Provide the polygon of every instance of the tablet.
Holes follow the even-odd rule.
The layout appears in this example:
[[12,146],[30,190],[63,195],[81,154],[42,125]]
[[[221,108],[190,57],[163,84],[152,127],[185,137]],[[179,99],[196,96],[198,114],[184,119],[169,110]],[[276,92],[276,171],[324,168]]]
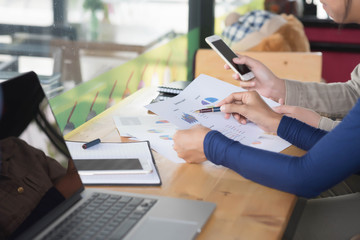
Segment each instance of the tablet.
[[115,159],[74,159],[75,165],[81,175],[105,174],[138,174],[151,173],[152,169],[151,165],[146,161],[142,161],[138,158],[119,158]]

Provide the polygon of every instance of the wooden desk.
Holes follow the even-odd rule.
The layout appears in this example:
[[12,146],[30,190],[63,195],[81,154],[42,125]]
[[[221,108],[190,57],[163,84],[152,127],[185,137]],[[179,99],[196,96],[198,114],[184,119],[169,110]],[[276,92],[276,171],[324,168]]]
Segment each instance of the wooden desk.
[[[154,156],[162,179],[162,187],[102,187],[107,189],[119,191],[141,193],[209,201],[217,204],[216,209],[201,233],[198,239],[280,239],[286,226],[296,200],[296,196],[266,187],[245,179],[233,171],[221,166],[217,166],[208,161],[203,164],[176,164],[154,152]],[[112,119],[113,115],[129,114],[146,115],[147,111],[143,106],[147,104],[157,95],[156,88],[144,88],[125,99],[74,130],[64,137],[68,140],[76,140],[87,141],[100,137],[103,141],[118,142],[125,139],[120,138]],[[283,151],[284,154],[301,155],[305,152],[293,146]]]

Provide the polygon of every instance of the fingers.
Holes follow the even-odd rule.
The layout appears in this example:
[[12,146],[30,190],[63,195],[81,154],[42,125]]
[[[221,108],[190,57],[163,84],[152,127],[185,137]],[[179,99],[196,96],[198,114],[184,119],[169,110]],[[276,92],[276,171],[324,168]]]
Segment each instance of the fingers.
[[225,104],[233,103],[238,102],[242,103],[243,101],[244,94],[248,93],[246,92],[236,92],[238,93],[233,93],[231,94],[227,97],[216,104],[216,106],[221,106]]
[[[252,104],[253,102],[257,102],[256,99],[256,98],[261,99],[260,95],[255,91],[245,91],[243,92],[238,92],[230,94],[230,95],[221,101],[216,104],[217,107],[221,107],[225,104],[243,105],[243,104],[247,105],[248,104]],[[225,111],[224,111],[220,108],[221,111],[226,113],[230,113],[231,112]]]
[[232,114],[235,119],[241,124],[245,124],[247,123],[247,119],[243,116],[237,113],[234,113]]
[[239,74],[235,73],[231,76],[236,80],[240,80],[241,81]]
[[234,116],[237,121],[241,121],[242,124],[244,117],[241,117],[245,115],[246,115],[247,107],[248,109],[247,105],[241,104],[225,104],[221,106],[221,112],[228,113],[228,114],[230,113]]
[[224,117],[225,119],[229,119],[231,115],[231,113],[225,113]]
[[[233,58],[232,61],[236,64],[243,64],[247,65],[250,69],[254,66],[253,65],[257,64],[257,61],[249,57],[241,55],[237,55],[239,56],[237,58]],[[232,76],[233,78],[237,80],[241,80],[239,74],[234,73]],[[225,64],[224,67],[226,70],[230,70],[232,68],[227,64]],[[253,85],[251,86],[247,85],[241,86],[245,88],[251,87],[255,86]],[[249,85],[253,84],[255,83],[252,83]]]
[[254,80],[249,80],[251,81],[240,81],[239,83],[240,87],[241,87],[245,89],[249,89],[255,87],[256,84]]
[[286,104],[285,103],[285,100],[282,98],[279,99],[279,104],[282,105]]

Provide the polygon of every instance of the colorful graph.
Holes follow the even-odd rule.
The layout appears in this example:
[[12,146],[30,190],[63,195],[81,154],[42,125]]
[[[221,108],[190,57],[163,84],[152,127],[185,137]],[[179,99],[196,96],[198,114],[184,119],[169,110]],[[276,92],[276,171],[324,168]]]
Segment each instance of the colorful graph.
[[160,130],[154,129],[151,129],[147,130],[147,132],[152,133],[160,133],[164,131]]
[[217,101],[219,100],[217,98],[209,97],[207,98],[206,98],[203,100],[201,102],[202,105],[207,105],[212,104]]
[[160,124],[169,123],[169,121],[165,120],[160,120],[155,122],[157,123],[155,124]]
[[166,135],[162,135],[158,137],[161,139],[164,140],[173,140],[172,136]]
[[189,114],[183,113],[182,117],[180,118],[183,120],[189,123],[190,124],[197,122],[199,121],[193,116]]

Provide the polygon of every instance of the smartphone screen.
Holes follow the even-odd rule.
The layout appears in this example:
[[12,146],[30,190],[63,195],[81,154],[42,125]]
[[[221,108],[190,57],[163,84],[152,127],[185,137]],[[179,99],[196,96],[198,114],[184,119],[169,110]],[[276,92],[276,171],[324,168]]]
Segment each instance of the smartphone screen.
[[232,64],[232,66],[236,68],[238,72],[242,75],[244,75],[250,72],[250,69],[245,65],[240,65],[236,64],[233,62],[233,58],[236,58],[237,56],[225,43],[222,39],[214,41],[212,43],[223,55],[228,61],[228,62]]
[[123,158],[121,159],[84,159],[78,160],[74,159],[74,161],[76,168],[80,171],[101,171],[114,170],[112,171],[121,170],[143,170],[142,166],[139,159],[135,158]]

